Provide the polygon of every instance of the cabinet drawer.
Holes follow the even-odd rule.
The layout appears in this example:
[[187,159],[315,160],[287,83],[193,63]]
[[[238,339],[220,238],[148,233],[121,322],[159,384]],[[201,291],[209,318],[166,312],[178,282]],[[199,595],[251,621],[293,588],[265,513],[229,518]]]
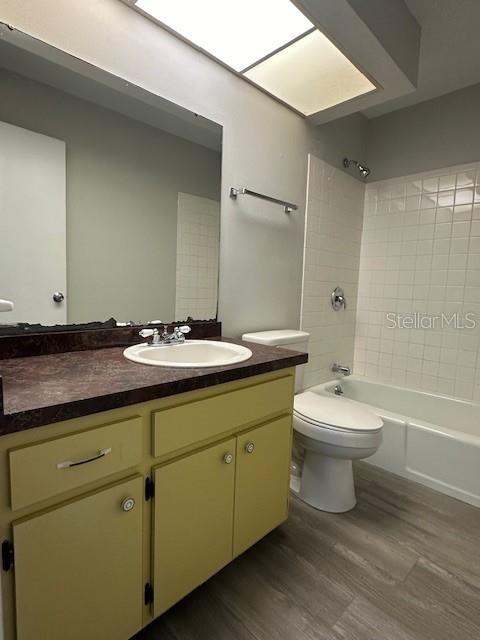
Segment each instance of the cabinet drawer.
[[286,376],[281,378],[186,404],[159,411],[154,413],[154,456],[158,457],[241,427],[250,423],[260,422],[269,416],[292,411],[294,388],[294,376]]
[[140,463],[142,455],[142,440],[141,417],[135,416],[130,419],[102,426],[80,433],[12,450],[9,453],[10,470],[11,504],[13,510],[19,509],[134,466]]

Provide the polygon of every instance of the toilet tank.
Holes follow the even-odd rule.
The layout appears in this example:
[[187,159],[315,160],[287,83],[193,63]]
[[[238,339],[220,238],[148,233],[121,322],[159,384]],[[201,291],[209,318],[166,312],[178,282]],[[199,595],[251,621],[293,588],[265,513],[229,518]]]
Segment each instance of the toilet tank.
[[[251,342],[264,345],[280,347],[308,353],[308,345],[310,334],[306,332],[298,330],[269,330],[267,331],[253,332],[243,334],[242,339],[247,342]],[[297,393],[303,390],[303,381],[305,365],[296,366],[295,387],[295,392]]]

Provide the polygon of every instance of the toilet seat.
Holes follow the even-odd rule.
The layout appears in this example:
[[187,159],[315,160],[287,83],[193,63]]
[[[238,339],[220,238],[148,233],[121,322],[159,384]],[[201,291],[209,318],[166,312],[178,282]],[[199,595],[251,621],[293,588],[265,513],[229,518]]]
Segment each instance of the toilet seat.
[[381,418],[356,402],[345,398],[321,396],[315,393],[308,391],[295,396],[293,416],[293,424],[295,431],[305,437],[315,441],[339,447],[349,447],[361,449],[376,446],[381,442],[381,435],[383,424]]
[[361,433],[370,433],[379,431],[383,425],[383,421],[375,414],[358,403],[347,398],[322,396],[309,390],[295,396],[294,405],[294,415],[304,421],[321,429],[329,429],[342,432]]
[[359,429],[351,428],[340,427],[333,425],[328,424],[313,420],[306,416],[305,416],[294,410],[294,417],[310,425],[315,428],[327,430],[343,434],[349,434],[349,433],[353,435],[359,433],[371,433],[373,430],[365,431],[360,431]]

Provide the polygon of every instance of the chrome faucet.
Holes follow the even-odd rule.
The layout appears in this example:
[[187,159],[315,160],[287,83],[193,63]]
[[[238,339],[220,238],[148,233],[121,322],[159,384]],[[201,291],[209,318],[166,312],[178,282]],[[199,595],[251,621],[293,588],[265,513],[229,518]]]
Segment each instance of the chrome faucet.
[[143,329],[138,333],[142,338],[152,337],[151,346],[163,346],[171,344],[180,344],[185,342],[185,335],[191,331],[190,327],[186,325],[181,327],[175,326],[173,332],[169,333],[168,329],[168,325],[164,325],[162,334],[159,333],[158,329]]
[[175,326],[172,333],[168,333],[168,325],[164,325],[163,332],[160,337],[160,341],[164,344],[181,343],[185,342],[185,335],[191,331],[190,327],[186,325],[181,327]]
[[351,371],[350,367],[340,365],[336,363],[335,362],[332,366],[332,372],[336,373],[340,373],[344,375],[344,376],[348,376],[351,375]]

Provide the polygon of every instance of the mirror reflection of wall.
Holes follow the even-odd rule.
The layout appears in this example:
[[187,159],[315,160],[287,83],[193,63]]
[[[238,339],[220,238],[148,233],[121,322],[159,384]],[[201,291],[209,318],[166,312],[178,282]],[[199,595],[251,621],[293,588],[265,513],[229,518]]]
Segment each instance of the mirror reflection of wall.
[[[201,144],[163,130],[159,127],[95,103],[93,89],[86,100],[3,67],[0,73],[0,212],[1,244],[10,248],[0,256],[0,297],[16,301],[16,311],[0,316],[0,323],[26,322],[47,324],[83,323],[114,318],[120,321],[157,321],[216,318],[221,175],[221,152],[219,144]],[[52,297],[55,292],[65,293],[65,301],[54,302]]]
[[217,311],[218,268],[218,247],[220,216],[220,206],[218,201],[185,193],[178,193],[177,223],[176,299],[175,318],[180,319],[190,316],[197,318],[215,318]]

